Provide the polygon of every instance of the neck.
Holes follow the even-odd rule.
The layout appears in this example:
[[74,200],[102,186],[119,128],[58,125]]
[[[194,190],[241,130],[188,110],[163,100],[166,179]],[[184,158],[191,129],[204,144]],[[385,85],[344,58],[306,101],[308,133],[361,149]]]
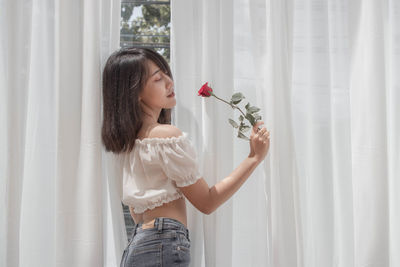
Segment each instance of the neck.
[[146,105],[142,105],[143,117],[143,124],[149,125],[156,124],[160,115],[161,111],[161,108],[153,109],[149,107]]
[[149,125],[154,124],[156,124],[158,120],[160,113],[156,114],[144,114],[143,120],[143,124]]

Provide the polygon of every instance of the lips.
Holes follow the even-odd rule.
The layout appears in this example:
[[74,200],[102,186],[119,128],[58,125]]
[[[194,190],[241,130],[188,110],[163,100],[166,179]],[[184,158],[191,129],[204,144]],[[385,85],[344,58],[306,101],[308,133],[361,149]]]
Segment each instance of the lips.
[[171,97],[175,96],[175,93],[173,91],[171,94],[166,97]]

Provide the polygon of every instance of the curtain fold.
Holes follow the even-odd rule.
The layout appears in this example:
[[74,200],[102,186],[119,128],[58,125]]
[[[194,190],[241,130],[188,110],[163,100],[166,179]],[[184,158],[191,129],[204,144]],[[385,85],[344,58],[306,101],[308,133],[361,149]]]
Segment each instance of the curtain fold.
[[121,204],[114,211],[115,215],[110,216],[111,200],[117,193],[110,192],[107,179],[116,178],[106,176],[104,172],[103,151],[100,138],[101,118],[101,71],[107,57],[113,51],[118,48],[120,5],[119,1],[104,0],[100,1],[83,0],[79,1],[3,1],[1,3],[1,65],[5,71],[1,73],[2,124],[1,138],[2,142],[1,161],[4,166],[1,171],[1,201],[0,256],[0,266],[117,266],[119,262],[124,232],[115,232],[123,222]]
[[[376,1],[236,0],[228,3],[224,1],[185,1],[172,2],[172,63],[175,76],[178,105],[175,111],[176,124],[194,135],[202,163],[204,177],[211,186],[228,174],[248,153],[248,145],[233,136],[231,127],[226,121],[229,116],[237,116],[231,111],[224,113],[224,104],[213,99],[199,99],[194,92],[205,81],[209,80],[218,96],[228,98],[234,92],[244,92],[247,101],[261,108],[264,122],[271,133],[271,144],[269,155],[234,197],[212,215],[204,217],[193,209],[190,210],[189,229],[195,231],[192,250],[195,260],[191,266],[200,266],[199,257],[204,257],[205,266],[305,266],[385,266],[392,267],[400,265],[398,251],[400,247],[399,154],[400,148],[399,127],[400,57],[399,20],[400,4],[396,0]],[[219,75],[221,69],[231,70],[227,76]],[[204,232],[199,232],[200,224],[204,224]]]
[[[215,94],[223,98],[231,97],[233,90],[233,60],[232,56],[233,24],[232,6],[229,1],[171,1],[171,65],[174,75],[177,103],[173,116],[173,123],[185,131],[189,132],[198,153],[203,175],[209,185],[216,183],[219,178],[229,174],[232,167],[233,153],[231,127],[227,122],[232,113],[231,107],[225,105],[215,105],[213,99],[201,100],[197,93],[203,83],[207,82],[216,89]],[[204,216],[195,210],[188,201],[188,223],[192,241],[192,266],[222,266],[228,262],[229,266],[232,258],[232,252],[228,244],[232,242],[232,225],[226,222],[232,220],[232,212],[231,203],[226,203],[219,211],[219,215]],[[227,160],[211,160],[224,157]],[[209,160],[201,160],[208,157]]]

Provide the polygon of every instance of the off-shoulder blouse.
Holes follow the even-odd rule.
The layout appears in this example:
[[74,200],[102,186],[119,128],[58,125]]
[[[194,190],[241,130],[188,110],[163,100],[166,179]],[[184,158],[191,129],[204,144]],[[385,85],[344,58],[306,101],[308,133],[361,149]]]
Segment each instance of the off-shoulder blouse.
[[181,136],[165,138],[146,138],[141,140],[136,139],[134,149],[123,157],[123,195],[122,202],[126,205],[130,206],[134,208],[134,212],[139,214],[149,209],[153,209],[164,204],[184,196],[178,187],[184,187],[195,183],[201,176],[198,169],[197,157],[195,149],[190,140],[187,133],[183,132]]

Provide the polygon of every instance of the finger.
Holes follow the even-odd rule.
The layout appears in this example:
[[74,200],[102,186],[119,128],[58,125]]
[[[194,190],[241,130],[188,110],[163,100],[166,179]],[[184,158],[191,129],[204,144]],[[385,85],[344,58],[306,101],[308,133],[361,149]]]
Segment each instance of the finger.
[[269,135],[268,132],[264,132],[259,135],[258,136],[260,140],[265,140],[269,139]]
[[260,129],[257,133],[258,135],[262,135],[266,132],[267,132],[266,128],[264,127]]

